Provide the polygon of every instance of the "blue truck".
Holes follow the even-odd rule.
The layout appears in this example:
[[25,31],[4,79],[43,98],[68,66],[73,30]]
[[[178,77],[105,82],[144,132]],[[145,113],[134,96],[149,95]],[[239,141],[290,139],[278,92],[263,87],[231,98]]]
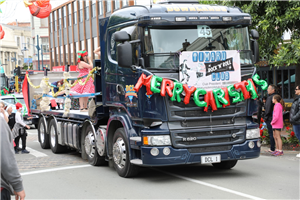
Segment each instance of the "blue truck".
[[[238,51],[240,59],[240,77],[241,81],[251,78],[255,73],[254,63],[258,62],[259,54],[257,40],[259,36],[256,30],[248,30],[251,23],[251,16],[237,7],[231,7],[211,5],[202,5],[195,1],[169,1],[147,6],[138,5],[122,8],[100,22],[101,59],[94,61],[94,66],[102,67],[95,75],[95,91],[102,94],[95,97],[96,111],[94,115],[89,115],[72,110],[67,117],[63,117],[63,111],[55,110],[42,112],[37,109],[31,110],[32,114],[39,115],[38,130],[38,136],[42,148],[51,148],[54,153],[62,152],[69,148],[74,149],[81,153],[82,158],[88,160],[91,165],[104,165],[108,163],[110,167],[114,167],[120,177],[130,177],[137,174],[140,166],[166,166],[188,164],[211,164],[216,168],[229,169],[235,166],[238,160],[250,159],[259,157],[261,145],[258,124],[254,122],[252,116],[257,111],[256,100],[248,99],[214,111],[209,106],[207,111],[196,105],[192,96],[188,104],[184,103],[185,94],[178,94],[175,102],[168,95],[164,96],[156,93],[150,94],[144,85],[137,91],[135,87],[142,75],[161,77],[178,83],[182,72],[180,65],[180,56],[185,52],[197,52]],[[200,80],[205,75],[199,71],[195,73]],[[202,94],[199,99],[203,101]],[[155,87],[159,89],[159,84]]]

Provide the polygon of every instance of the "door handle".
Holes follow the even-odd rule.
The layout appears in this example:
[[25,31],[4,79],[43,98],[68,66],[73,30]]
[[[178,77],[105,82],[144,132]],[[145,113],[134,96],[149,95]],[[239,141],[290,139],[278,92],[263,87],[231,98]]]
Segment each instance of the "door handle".
[[116,90],[119,95],[125,95],[125,91],[123,86],[119,84],[116,85]]

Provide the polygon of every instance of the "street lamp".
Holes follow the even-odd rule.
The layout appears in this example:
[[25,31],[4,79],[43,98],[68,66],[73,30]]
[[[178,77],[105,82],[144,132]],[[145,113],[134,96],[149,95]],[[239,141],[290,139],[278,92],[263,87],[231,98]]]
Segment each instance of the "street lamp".
[[[37,49],[38,63],[38,69],[40,72],[40,65],[39,52],[41,49],[39,45],[39,37],[37,34],[37,45],[36,46],[33,44],[29,44],[29,42],[28,45],[32,45],[33,46]],[[23,52],[24,51],[28,51],[28,50],[25,45],[24,49],[20,50]],[[43,57],[42,59],[42,65],[43,63]],[[27,43],[23,43],[23,44],[27,44]]]

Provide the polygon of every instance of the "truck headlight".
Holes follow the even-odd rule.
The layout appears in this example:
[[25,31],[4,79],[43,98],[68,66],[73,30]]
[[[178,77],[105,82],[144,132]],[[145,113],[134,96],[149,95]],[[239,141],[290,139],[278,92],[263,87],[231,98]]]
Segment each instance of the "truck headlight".
[[169,135],[166,135],[162,136],[145,136],[143,137],[143,141],[144,145],[155,146],[162,146],[171,145],[171,140]]
[[250,139],[259,138],[260,136],[260,129],[258,128],[254,129],[248,129],[246,132],[246,139]]

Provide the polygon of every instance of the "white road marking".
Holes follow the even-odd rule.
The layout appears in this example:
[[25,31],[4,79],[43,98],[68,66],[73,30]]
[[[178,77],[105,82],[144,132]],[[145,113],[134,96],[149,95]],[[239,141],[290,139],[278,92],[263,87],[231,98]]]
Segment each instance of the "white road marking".
[[27,150],[30,151],[30,154],[36,157],[44,157],[49,156],[41,152],[35,150],[29,147],[26,147]]
[[254,196],[250,195],[240,192],[229,189],[223,187],[208,183],[194,179],[171,173],[160,170],[157,171],[159,171],[172,176],[188,181],[202,185],[213,188],[224,191],[230,193],[240,196],[245,197],[251,199],[260,200],[264,200],[264,199]]
[[80,168],[91,167],[91,165],[81,165],[77,166],[63,167],[51,169],[41,170],[36,171],[28,172],[21,173],[21,176],[31,175],[36,174],[46,173],[51,172],[64,170],[75,169]]

